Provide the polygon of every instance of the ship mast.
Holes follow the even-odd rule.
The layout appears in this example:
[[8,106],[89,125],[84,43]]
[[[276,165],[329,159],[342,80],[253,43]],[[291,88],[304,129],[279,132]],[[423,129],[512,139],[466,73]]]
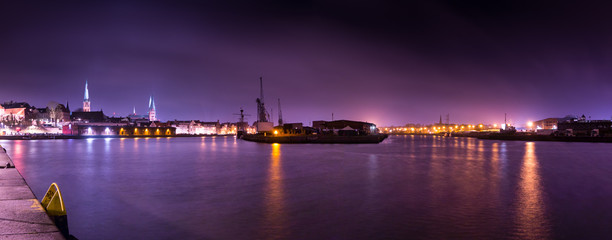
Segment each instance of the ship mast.
[[279,126],[282,126],[283,124],[282,112],[281,107],[280,98],[278,98],[278,118],[279,118],[278,120]]

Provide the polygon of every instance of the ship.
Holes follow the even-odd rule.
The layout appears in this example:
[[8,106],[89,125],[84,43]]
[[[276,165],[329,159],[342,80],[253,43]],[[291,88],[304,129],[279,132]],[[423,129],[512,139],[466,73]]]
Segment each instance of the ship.
[[[278,125],[275,127],[265,106],[263,90],[263,81],[261,77],[259,78],[260,88],[260,97],[256,99],[257,107],[257,120],[253,125],[257,134],[248,134],[244,131],[239,130],[237,136],[241,139],[248,141],[266,143],[344,143],[348,144],[353,143],[379,143],[388,137],[388,135],[380,133],[375,124],[361,121],[339,120],[334,121],[332,112],[332,121],[312,121],[312,127],[304,127],[302,123],[287,123],[283,121],[280,100],[278,98]],[[241,123],[244,123],[244,115],[241,109]]]
[[287,143],[304,144],[308,143],[317,144],[376,144],[385,140],[389,136],[386,134],[375,134],[355,136],[326,135],[312,134],[283,135],[256,134],[246,134],[242,135],[241,139],[248,141],[264,143]]
[[358,143],[380,143],[386,139],[389,135],[381,133],[375,124],[367,122],[346,120],[336,120],[334,121],[313,121],[312,127],[302,126],[302,123],[287,123],[274,127],[268,131],[261,131],[256,134],[246,134],[242,135],[241,139],[248,141],[267,143],[340,143],[345,144]]

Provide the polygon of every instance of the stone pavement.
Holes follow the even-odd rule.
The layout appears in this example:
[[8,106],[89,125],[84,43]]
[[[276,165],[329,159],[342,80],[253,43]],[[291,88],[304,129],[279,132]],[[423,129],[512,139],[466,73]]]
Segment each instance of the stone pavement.
[[7,162],[14,166],[11,160],[1,147],[0,150],[0,240],[9,239],[65,239],[52,221],[46,213],[39,201],[35,197],[32,191],[16,168],[6,168]]

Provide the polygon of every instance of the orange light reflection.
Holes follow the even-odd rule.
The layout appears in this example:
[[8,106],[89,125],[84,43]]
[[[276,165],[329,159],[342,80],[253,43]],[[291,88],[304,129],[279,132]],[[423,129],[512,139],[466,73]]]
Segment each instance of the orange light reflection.
[[538,161],[535,152],[535,142],[527,142],[525,146],[525,154],[523,160],[523,164],[521,168],[518,197],[517,214],[517,228],[516,232],[520,239],[548,239],[549,235],[548,233],[549,227],[548,220],[545,215],[544,204],[542,200],[542,192],[540,180],[540,176],[538,170]]
[[286,219],[285,204],[284,200],[283,181],[283,177],[281,165],[281,150],[280,152],[281,145],[275,142],[272,146],[271,162],[269,166],[266,186],[264,194],[265,194],[265,202],[264,229],[264,239],[285,239]]

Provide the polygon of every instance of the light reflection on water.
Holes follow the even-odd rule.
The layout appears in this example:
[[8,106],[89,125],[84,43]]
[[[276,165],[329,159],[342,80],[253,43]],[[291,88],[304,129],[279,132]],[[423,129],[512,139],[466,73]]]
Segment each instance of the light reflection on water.
[[262,229],[264,232],[263,237],[266,239],[286,239],[286,218],[284,193],[283,184],[283,176],[281,162],[281,144],[275,143],[271,145],[271,149],[272,149],[266,183],[266,187],[264,191],[265,197],[265,211],[264,222]]
[[[612,198],[612,166],[610,144],[540,142],[536,143],[489,141],[467,138],[420,136],[396,136],[376,145],[301,145],[257,144],[228,137],[59,140],[51,141],[0,141],[36,194],[40,197],[51,182],[59,182],[68,209],[71,232],[81,239],[187,238],[192,239],[553,239],[562,236],[579,236],[584,239],[607,239],[612,219],[612,204],[604,199]],[[577,219],[589,219],[588,224],[576,224]],[[588,164],[576,163],[585,158]],[[585,191],[585,186],[598,191]]]
[[535,142],[526,142],[523,161],[520,172],[520,179],[518,192],[517,211],[517,229],[516,233],[520,239],[545,239],[549,238],[548,234],[549,226],[545,212],[545,206],[542,198],[541,179],[539,173],[538,160],[535,151]]

